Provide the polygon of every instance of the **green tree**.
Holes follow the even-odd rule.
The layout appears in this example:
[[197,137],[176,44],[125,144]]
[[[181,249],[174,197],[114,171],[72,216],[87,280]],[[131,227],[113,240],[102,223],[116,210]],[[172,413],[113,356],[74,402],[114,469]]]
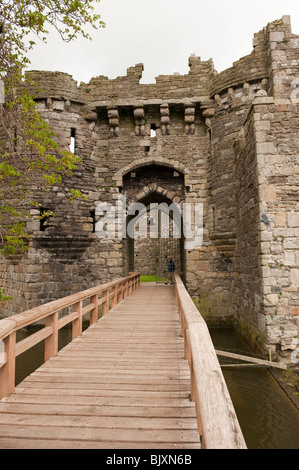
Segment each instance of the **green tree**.
[[[63,40],[69,42],[80,36],[91,39],[85,27],[90,26],[96,29],[105,26],[99,15],[95,13],[95,5],[101,0],[2,0],[0,6],[0,248],[2,255],[9,256],[26,250],[28,237],[26,223],[30,218],[30,207],[37,205],[33,198],[32,187],[39,187],[46,191],[53,185],[61,181],[62,175],[70,175],[81,160],[68,150],[59,148],[53,133],[36,108],[34,98],[24,86],[24,70],[30,63],[27,54],[35,46],[34,35],[39,39],[46,42],[49,27],[54,27]],[[0,285],[0,302],[8,299]],[[75,190],[71,192],[73,198],[83,196],[80,192]]]

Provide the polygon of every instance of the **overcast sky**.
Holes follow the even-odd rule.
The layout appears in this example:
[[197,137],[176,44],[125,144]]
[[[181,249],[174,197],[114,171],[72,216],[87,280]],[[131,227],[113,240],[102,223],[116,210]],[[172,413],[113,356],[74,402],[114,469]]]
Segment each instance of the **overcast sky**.
[[33,53],[30,54],[31,64],[30,69],[39,70],[55,70],[69,73],[78,81],[88,82],[94,76],[103,75],[112,78],[126,74],[127,68],[138,63],[144,63],[143,83],[155,82],[155,77],[159,75],[169,75],[175,72],[182,74],[188,73],[188,58],[193,52],[203,60],[213,59],[216,70],[219,72],[231,66],[233,62],[251,52],[253,35],[269,23],[286,15],[291,15],[292,32],[299,35],[299,0],[251,0],[247,1],[233,0],[103,0],[96,7],[106,24],[106,29],[92,30],[93,40],[77,39],[72,43],[64,44],[55,32],[51,33],[46,44],[38,43]]

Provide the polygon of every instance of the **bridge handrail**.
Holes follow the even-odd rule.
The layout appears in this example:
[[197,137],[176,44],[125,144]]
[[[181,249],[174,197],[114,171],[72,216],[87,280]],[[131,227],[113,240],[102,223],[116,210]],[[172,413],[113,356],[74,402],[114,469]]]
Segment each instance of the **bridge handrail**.
[[208,449],[246,449],[246,445],[222,372],[206,323],[195,306],[179,275],[175,273],[175,287],[180,319],[184,340],[185,356],[189,363],[191,378],[191,400],[195,401],[199,433],[202,437],[202,447]]
[[[140,273],[130,273],[128,276],[115,280],[48,303],[13,316],[0,320],[0,399],[11,394],[15,386],[15,358],[41,341],[45,340],[44,362],[58,353],[58,331],[68,323],[72,323],[72,339],[74,339],[82,333],[82,321],[85,314],[90,313],[90,325],[94,323],[98,320],[98,311],[100,306],[102,306],[102,315],[104,315],[120,301],[133,292],[140,284]],[[16,342],[16,332],[21,329],[34,323],[40,322],[41,320],[45,320],[44,327],[23,340]],[[59,318],[59,312],[70,307],[73,311]],[[88,300],[90,302],[83,306],[83,302]]]

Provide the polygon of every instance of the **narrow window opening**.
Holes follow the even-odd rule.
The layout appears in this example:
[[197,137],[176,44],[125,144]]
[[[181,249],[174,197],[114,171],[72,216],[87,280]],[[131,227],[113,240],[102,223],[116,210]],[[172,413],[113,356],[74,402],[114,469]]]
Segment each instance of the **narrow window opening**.
[[151,128],[150,135],[151,138],[156,137],[156,126],[155,124],[151,124]]
[[71,128],[71,135],[69,148],[72,153],[75,153],[76,147],[76,130],[75,128]]
[[216,213],[214,205],[212,208],[212,230],[215,231],[216,225]]
[[90,213],[90,218],[92,218],[92,233],[95,233],[95,228],[96,224],[95,217],[95,210],[91,210]]
[[18,128],[14,127],[14,131],[13,146],[14,151],[16,152],[17,150],[18,136],[17,129]]
[[49,224],[48,224],[50,217],[50,213],[51,213],[50,209],[45,208],[41,207],[40,210],[40,231],[44,231],[48,228]]

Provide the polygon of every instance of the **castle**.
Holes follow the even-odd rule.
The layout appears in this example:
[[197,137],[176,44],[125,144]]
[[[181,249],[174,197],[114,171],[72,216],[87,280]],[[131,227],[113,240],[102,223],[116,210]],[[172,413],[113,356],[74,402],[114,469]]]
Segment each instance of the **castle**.
[[[1,308],[1,316],[15,314],[46,302],[124,275],[133,270],[155,275],[169,256],[174,257],[188,290],[208,324],[234,325],[254,346],[286,354],[298,347],[299,306],[299,36],[292,34],[289,16],[285,16],[280,20],[272,22],[254,36],[252,52],[221,73],[215,73],[212,60],[204,61],[193,55],[189,58],[189,73],[185,75],[158,76],[154,84],[141,84],[143,64],[128,68],[127,75],[115,79],[99,76],[79,85],[66,73],[32,71],[28,73],[38,85],[39,90],[35,97],[39,110],[55,132],[57,143],[66,148],[72,143],[75,153],[82,158],[82,163],[73,175],[47,193],[35,193],[41,209],[32,209],[32,219],[27,225],[31,235],[29,251],[20,259],[0,261],[1,285],[14,297]],[[115,204],[122,194],[129,203],[135,201],[148,205],[152,203],[197,203],[203,206],[203,241],[201,246],[189,247],[175,238],[167,245],[145,239],[133,242],[127,238],[99,238],[94,231],[98,221],[97,206],[99,201]],[[68,195],[71,188],[80,189],[87,199],[70,202]],[[56,215],[40,222],[40,210],[52,210]]]

